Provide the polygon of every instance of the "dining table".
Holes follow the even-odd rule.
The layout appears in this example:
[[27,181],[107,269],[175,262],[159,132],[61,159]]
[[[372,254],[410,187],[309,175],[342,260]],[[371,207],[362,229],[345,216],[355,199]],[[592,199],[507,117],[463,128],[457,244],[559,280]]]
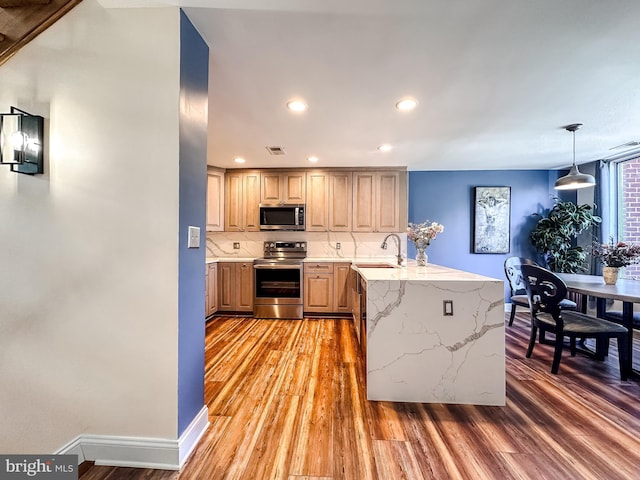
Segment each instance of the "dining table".
[[629,353],[628,360],[628,371],[636,378],[640,375],[640,371],[633,369],[633,347],[634,303],[640,303],[640,281],[631,279],[618,279],[615,284],[605,284],[602,276],[579,274],[570,274],[562,273],[558,275],[564,282],[569,292],[582,294],[582,311],[586,313],[587,300],[588,296],[596,297],[596,315],[600,318],[611,320],[613,316],[607,313],[607,300],[617,300],[623,303],[621,315],[617,315],[615,319],[627,329],[629,333],[627,340]]

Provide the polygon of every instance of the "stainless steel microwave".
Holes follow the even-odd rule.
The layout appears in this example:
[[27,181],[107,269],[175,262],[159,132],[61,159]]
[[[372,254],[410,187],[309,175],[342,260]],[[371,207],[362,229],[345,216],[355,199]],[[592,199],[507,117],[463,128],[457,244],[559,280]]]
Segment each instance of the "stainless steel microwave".
[[260,230],[305,230],[305,204],[260,204],[259,208],[260,220]]

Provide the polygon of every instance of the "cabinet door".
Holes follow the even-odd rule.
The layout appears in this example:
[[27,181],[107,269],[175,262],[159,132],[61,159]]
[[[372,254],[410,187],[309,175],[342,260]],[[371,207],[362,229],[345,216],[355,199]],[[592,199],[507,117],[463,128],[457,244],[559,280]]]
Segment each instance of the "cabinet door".
[[260,201],[261,203],[270,204],[280,203],[282,200],[282,178],[280,173],[263,173],[261,177],[261,188]]
[[221,262],[218,266],[218,310],[223,311],[233,311],[236,307],[235,293],[236,287],[236,264],[233,262]]
[[206,231],[222,231],[224,228],[224,176],[222,172],[209,171],[207,178],[207,195],[206,226]]
[[261,176],[259,172],[243,173],[243,194],[244,206],[243,225],[244,231],[259,231],[259,214],[260,192],[260,180]]
[[333,294],[333,313],[351,313],[351,263],[334,263]]
[[380,172],[376,174],[376,205],[375,209],[376,215],[376,231],[381,232],[396,232],[400,231],[399,218],[400,218],[399,197],[399,172]]
[[243,173],[227,173],[225,177],[225,200],[224,217],[225,231],[242,231],[244,227],[243,188]]
[[205,316],[206,318],[209,314],[209,295],[210,297],[209,290],[209,269],[207,265],[205,268]]
[[254,274],[253,263],[245,262],[240,263],[236,263],[236,283],[235,287],[236,293],[236,311],[253,311],[254,289]]
[[375,217],[374,213],[375,201],[375,173],[363,172],[356,172],[353,176],[353,231],[366,232],[371,232],[375,231]]
[[328,208],[329,218],[329,231],[351,231],[352,219],[352,176],[350,172],[330,173],[329,180]]
[[306,172],[290,172],[282,175],[282,180],[283,190],[282,199],[284,203],[295,204],[300,204],[305,203],[306,193],[306,183],[305,185],[306,176]]
[[326,172],[312,172],[307,174],[307,199],[305,217],[305,227],[307,231],[327,231],[328,221],[328,205],[327,201],[329,194],[329,180]]
[[207,288],[208,295],[207,296],[207,316],[213,315],[217,310],[217,263],[212,263],[208,265]]
[[333,274],[314,273],[304,274],[304,311],[311,313],[331,313],[333,304],[332,298],[333,292]]

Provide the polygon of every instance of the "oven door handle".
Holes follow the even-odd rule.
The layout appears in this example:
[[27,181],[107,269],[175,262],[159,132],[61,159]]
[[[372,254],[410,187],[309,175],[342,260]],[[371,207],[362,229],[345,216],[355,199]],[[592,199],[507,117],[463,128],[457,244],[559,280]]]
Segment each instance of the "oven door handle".
[[299,270],[302,269],[302,265],[294,264],[283,265],[277,264],[254,264],[254,269],[295,269]]

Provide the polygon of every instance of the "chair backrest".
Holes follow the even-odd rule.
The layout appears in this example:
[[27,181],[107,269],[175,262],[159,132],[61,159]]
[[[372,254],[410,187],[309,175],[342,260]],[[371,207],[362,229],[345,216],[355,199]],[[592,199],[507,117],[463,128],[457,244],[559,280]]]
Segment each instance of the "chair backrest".
[[550,313],[556,316],[560,311],[559,303],[566,297],[567,292],[567,288],[564,282],[557,276],[548,270],[536,265],[521,265],[522,277],[532,310],[532,314],[539,311]]
[[504,268],[505,274],[508,280],[511,292],[511,296],[518,295],[526,295],[526,290],[525,285],[522,279],[522,275],[520,267],[523,265],[537,265],[534,261],[523,257],[518,257],[514,256],[506,259],[504,263]]

